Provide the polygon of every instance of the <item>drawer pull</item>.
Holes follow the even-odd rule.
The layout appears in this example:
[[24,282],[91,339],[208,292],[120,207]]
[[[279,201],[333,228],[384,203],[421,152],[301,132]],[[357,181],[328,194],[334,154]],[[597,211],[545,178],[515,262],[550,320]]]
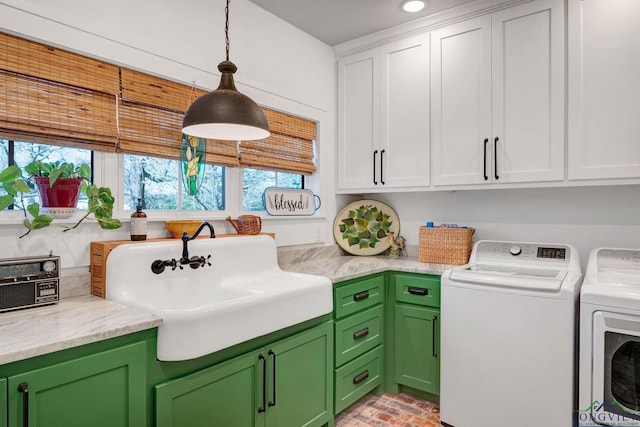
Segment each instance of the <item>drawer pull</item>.
[[432,355],[435,359],[436,358],[438,357],[438,353],[436,351],[436,323],[438,319],[438,315],[434,315],[432,319]]
[[369,291],[367,290],[356,293],[356,294],[353,295],[353,300],[357,302],[368,298],[369,296]]
[[261,354],[259,354],[258,359],[261,361],[262,365],[262,369],[263,373],[262,378],[262,404],[258,409],[258,413],[262,413],[266,411],[266,358]]
[[369,372],[370,371],[366,370],[365,371],[353,378],[353,384],[358,384],[365,380],[369,377]]
[[23,396],[23,427],[29,427],[29,397],[28,382],[21,382],[18,386],[18,390]]
[[426,296],[428,295],[429,291],[427,288],[414,287],[410,286],[408,289],[408,292],[413,295]]
[[353,334],[353,339],[356,340],[360,339],[368,335],[369,333],[369,328],[367,327],[364,328],[358,331]]

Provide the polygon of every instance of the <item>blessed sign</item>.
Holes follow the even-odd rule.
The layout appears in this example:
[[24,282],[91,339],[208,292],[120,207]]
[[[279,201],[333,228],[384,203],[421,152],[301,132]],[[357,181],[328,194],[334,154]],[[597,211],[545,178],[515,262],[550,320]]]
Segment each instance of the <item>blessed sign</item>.
[[320,206],[320,198],[310,190],[306,189],[294,189],[271,187],[266,189],[263,196],[265,208],[269,215],[278,216],[296,216],[313,215]]

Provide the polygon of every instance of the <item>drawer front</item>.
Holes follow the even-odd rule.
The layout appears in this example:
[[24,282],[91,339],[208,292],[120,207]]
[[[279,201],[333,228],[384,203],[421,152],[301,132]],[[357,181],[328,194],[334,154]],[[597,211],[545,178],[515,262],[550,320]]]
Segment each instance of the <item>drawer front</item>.
[[383,346],[379,346],[373,350],[359,357],[340,368],[335,371],[335,413],[337,414],[350,406],[382,383],[384,356]]
[[335,366],[340,366],[349,361],[381,344],[383,340],[384,318],[383,305],[378,305],[374,307],[345,318],[335,323],[335,338],[336,342],[335,351]]
[[440,277],[436,276],[412,274],[394,273],[393,283],[395,288],[396,301],[425,306],[436,307],[440,307]]
[[358,280],[353,283],[338,287],[334,291],[334,307],[336,320],[351,314],[376,305],[383,301],[384,291],[384,275],[381,274]]

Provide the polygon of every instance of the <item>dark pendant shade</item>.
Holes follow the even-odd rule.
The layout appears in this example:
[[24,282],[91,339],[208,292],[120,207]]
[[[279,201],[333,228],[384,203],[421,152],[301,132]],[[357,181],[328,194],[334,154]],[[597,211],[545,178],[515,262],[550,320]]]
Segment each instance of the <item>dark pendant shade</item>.
[[221,76],[220,84],[217,89],[196,99],[186,112],[183,122],[182,133],[201,138],[238,141],[243,141],[267,138],[270,134],[268,122],[262,109],[251,99],[238,91],[235,86],[233,76],[238,67],[229,60],[221,62],[218,66]]

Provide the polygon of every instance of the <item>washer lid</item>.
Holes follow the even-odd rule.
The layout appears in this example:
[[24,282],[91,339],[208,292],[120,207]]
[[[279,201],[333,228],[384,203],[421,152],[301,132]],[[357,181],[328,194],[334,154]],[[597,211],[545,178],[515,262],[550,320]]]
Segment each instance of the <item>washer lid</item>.
[[471,266],[465,270],[453,270],[448,277],[451,282],[455,286],[454,282],[464,283],[468,286],[485,286],[501,288],[522,289],[545,292],[557,292],[561,289],[567,270],[524,268],[481,264]]
[[626,308],[636,310],[640,309],[640,250],[607,248],[593,249],[590,255],[587,270],[581,291],[581,302],[620,308]]

